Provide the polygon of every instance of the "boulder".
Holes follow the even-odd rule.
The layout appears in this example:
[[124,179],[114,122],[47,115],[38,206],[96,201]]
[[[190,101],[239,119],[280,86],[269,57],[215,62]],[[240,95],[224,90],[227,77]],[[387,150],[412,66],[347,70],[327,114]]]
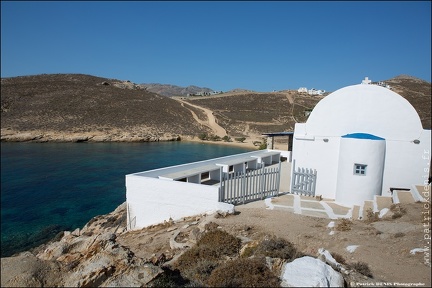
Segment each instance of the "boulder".
[[47,261],[39,259],[30,252],[24,252],[17,256],[2,258],[1,261],[1,287],[54,287],[61,286],[63,275],[59,263],[51,261]]
[[281,286],[284,287],[344,287],[344,280],[341,274],[333,269],[333,268],[320,260],[309,256],[298,258],[291,262],[284,264],[282,268],[281,278],[282,280]]

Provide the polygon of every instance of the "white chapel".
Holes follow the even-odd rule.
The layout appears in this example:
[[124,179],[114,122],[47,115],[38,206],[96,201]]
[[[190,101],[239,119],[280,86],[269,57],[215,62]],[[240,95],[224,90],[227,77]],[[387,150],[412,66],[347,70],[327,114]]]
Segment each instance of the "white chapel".
[[428,178],[430,166],[431,140],[431,130],[425,130],[416,111],[408,101],[398,94],[386,88],[363,81],[363,84],[353,85],[337,90],[321,100],[312,111],[306,123],[296,123],[293,138],[292,160],[294,165],[292,173],[299,167],[316,171],[315,195],[320,195],[324,198],[331,199],[343,205],[360,205],[366,200],[373,200],[374,195],[390,196],[393,189],[408,189],[415,185],[422,185]]

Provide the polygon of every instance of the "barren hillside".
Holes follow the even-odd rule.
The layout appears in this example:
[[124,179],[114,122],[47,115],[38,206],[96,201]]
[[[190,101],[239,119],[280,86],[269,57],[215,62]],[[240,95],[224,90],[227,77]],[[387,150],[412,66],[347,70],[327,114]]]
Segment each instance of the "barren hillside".
[[190,98],[189,102],[201,106],[205,107],[213,111],[220,125],[226,129],[229,135],[240,136],[249,136],[253,134],[259,135],[266,132],[293,131],[295,121],[293,117],[293,112],[297,121],[305,121],[304,112],[306,108],[313,108],[320,98],[304,97],[308,102],[304,101],[291,103],[288,95],[298,96],[296,92],[276,93],[255,93],[241,93],[225,94],[222,96],[217,96],[194,98]]
[[[311,96],[292,90],[269,92],[236,91],[213,96],[182,98],[192,105],[150,92],[142,86],[130,82],[79,74],[45,74],[41,75],[6,78],[1,79],[1,119],[2,141],[147,141],[174,140],[184,136],[194,137],[202,133],[214,134],[218,127],[232,137],[245,137],[259,139],[262,133],[270,132],[293,131],[295,122],[306,122],[307,114],[324,96]],[[412,77],[402,75],[384,82],[391,85],[393,90],[403,96],[412,104],[419,114],[424,128],[431,129],[431,83]]]
[[431,118],[431,83],[425,81],[420,79],[405,75],[400,75],[384,82],[388,83],[392,88],[392,90],[401,95],[411,103],[418,113],[423,124],[423,128],[428,129],[432,129]]
[[[324,96],[312,96],[292,90],[285,90],[285,91],[266,93],[251,92],[247,93],[226,93],[218,96],[202,97],[192,97],[188,98],[188,102],[213,110],[221,126],[225,128],[229,134],[234,135],[249,136],[253,134],[259,135],[268,132],[293,131],[295,122],[305,122],[307,119],[307,112],[313,109]],[[425,129],[431,129],[431,83],[413,77],[401,75],[386,81],[385,82],[391,86],[393,91],[401,95],[411,103],[418,113]]]
[[[130,140],[163,139],[174,138],[181,134],[194,135],[207,130],[194,120],[189,110],[184,108],[177,101],[147,91],[128,81],[122,81],[78,74],[54,74],[7,78],[1,80],[1,121],[2,135],[6,130],[21,131],[34,131],[64,133],[91,133],[97,132],[119,138],[124,137]],[[111,139],[102,137],[105,141]]]

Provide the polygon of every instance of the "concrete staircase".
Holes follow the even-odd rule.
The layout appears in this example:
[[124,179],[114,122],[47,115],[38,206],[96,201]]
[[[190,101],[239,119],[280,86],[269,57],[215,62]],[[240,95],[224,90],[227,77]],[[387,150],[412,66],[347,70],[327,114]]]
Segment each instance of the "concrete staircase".
[[354,205],[351,210],[351,217],[353,220],[362,219],[366,219],[368,211],[376,212],[380,212],[384,209],[390,209],[392,204],[422,202],[426,201],[420,194],[417,187],[424,187],[419,185],[413,185],[410,191],[394,190],[391,196],[374,196],[374,200],[366,200],[362,206]]
[[[332,199],[324,199],[315,197],[298,195],[289,193],[265,199],[266,206],[270,209],[282,209],[290,212],[307,216],[335,219],[346,218],[355,220],[362,219],[367,219],[368,213],[369,211],[382,213],[384,215],[386,211],[385,209],[390,209],[392,204],[405,203],[412,203],[425,200],[421,195],[428,195],[421,191],[419,193],[419,189],[424,189],[424,186],[418,185],[414,185],[410,191],[394,190],[392,196],[375,196],[373,200],[364,201],[363,205],[355,205],[351,207],[341,205],[337,203]],[[430,187],[428,187],[428,192]]]

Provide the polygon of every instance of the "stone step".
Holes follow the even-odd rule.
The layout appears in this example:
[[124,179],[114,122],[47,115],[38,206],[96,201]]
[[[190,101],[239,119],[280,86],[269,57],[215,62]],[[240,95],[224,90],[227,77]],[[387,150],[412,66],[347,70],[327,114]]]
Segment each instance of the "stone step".
[[[394,199],[395,197],[398,201],[397,203],[404,203],[402,204],[410,203],[414,203],[415,201],[411,191],[403,191],[395,190],[393,191]],[[396,203],[396,201],[394,202]]]
[[357,206],[353,206],[352,211],[352,219],[364,219],[367,217],[367,213],[368,209],[372,209],[373,212],[378,212],[385,208],[390,208],[392,204],[403,203],[412,203],[416,202],[416,195],[412,195],[415,191],[409,190],[411,191],[399,190],[394,190],[392,196],[380,196],[376,195],[373,200],[368,200],[364,201],[364,203],[362,207]]
[[393,203],[393,200],[391,196],[375,196],[376,208],[377,206],[378,211],[380,211],[385,208],[390,208]]

